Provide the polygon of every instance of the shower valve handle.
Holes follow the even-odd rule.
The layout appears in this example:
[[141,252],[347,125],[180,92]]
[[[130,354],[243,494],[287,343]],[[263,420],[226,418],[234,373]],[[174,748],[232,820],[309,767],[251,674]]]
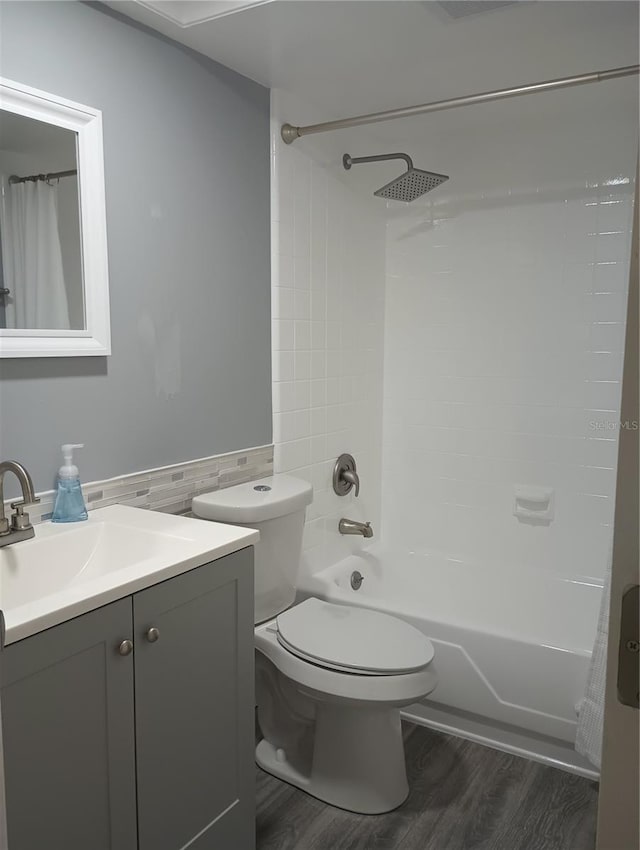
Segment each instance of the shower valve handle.
[[359,477],[356,471],[346,470],[341,473],[342,480],[348,482],[350,485],[355,487],[355,497],[358,497],[359,493],[360,484]]
[[356,470],[356,462],[352,455],[345,453],[339,456],[334,466],[333,475],[333,489],[336,494],[340,496],[346,496],[355,486],[355,497],[359,495],[360,484],[359,477]]

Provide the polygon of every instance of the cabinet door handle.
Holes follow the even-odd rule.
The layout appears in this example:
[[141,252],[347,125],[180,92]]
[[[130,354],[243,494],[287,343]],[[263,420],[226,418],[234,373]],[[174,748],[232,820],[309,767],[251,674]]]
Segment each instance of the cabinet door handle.
[[133,650],[133,643],[130,639],[126,639],[121,642],[118,647],[118,651],[121,656],[128,656]]
[[148,641],[152,643],[157,641],[160,637],[160,633],[158,629],[154,627],[150,627],[146,633],[146,637]]

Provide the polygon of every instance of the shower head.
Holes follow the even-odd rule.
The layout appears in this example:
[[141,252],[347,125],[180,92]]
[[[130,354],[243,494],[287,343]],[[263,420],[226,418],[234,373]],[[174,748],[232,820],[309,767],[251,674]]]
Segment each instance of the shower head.
[[438,186],[445,181],[449,179],[448,176],[414,168],[412,160],[406,153],[390,153],[381,155],[355,158],[345,153],[343,157],[343,165],[345,169],[349,170],[353,164],[399,159],[405,160],[408,169],[402,174],[374,192],[375,196],[406,202],[410,202]]

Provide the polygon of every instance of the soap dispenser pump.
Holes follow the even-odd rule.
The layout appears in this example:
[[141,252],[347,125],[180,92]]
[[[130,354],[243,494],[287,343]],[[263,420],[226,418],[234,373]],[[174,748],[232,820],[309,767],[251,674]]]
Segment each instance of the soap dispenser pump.
[[60,468],[58,474],[57,491],[52,518],[52,522],[57,522],[61,523],[83,521],[89,519],[80,483],[78,467],[73,464],[73,449],[83,448],[85,444],[64,444],[61,448],[65,462]]

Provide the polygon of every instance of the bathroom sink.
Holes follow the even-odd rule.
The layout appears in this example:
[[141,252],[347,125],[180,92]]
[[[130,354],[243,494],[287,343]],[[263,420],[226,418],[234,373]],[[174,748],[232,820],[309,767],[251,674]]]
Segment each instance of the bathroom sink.
[[1,577],[0,592],[2,607],[6,610],[20,606],[64,589],[131,566],[163,552],[179,554],[181,540],[156,532],[150,532],[108,521],[98,521],[65,527],[61,533],[38,537],[24,544],[15,544],[0,550]]
[[254,543],[258,540],[258,533],[249,529],[152,512],[136,508],[115,505],[91,512],[88,520],[81,523],[60,525],[46,523],[36,526],[36,538],[0,548],[0,605],[6,625],[5,644],[9,643],[164,580]]

